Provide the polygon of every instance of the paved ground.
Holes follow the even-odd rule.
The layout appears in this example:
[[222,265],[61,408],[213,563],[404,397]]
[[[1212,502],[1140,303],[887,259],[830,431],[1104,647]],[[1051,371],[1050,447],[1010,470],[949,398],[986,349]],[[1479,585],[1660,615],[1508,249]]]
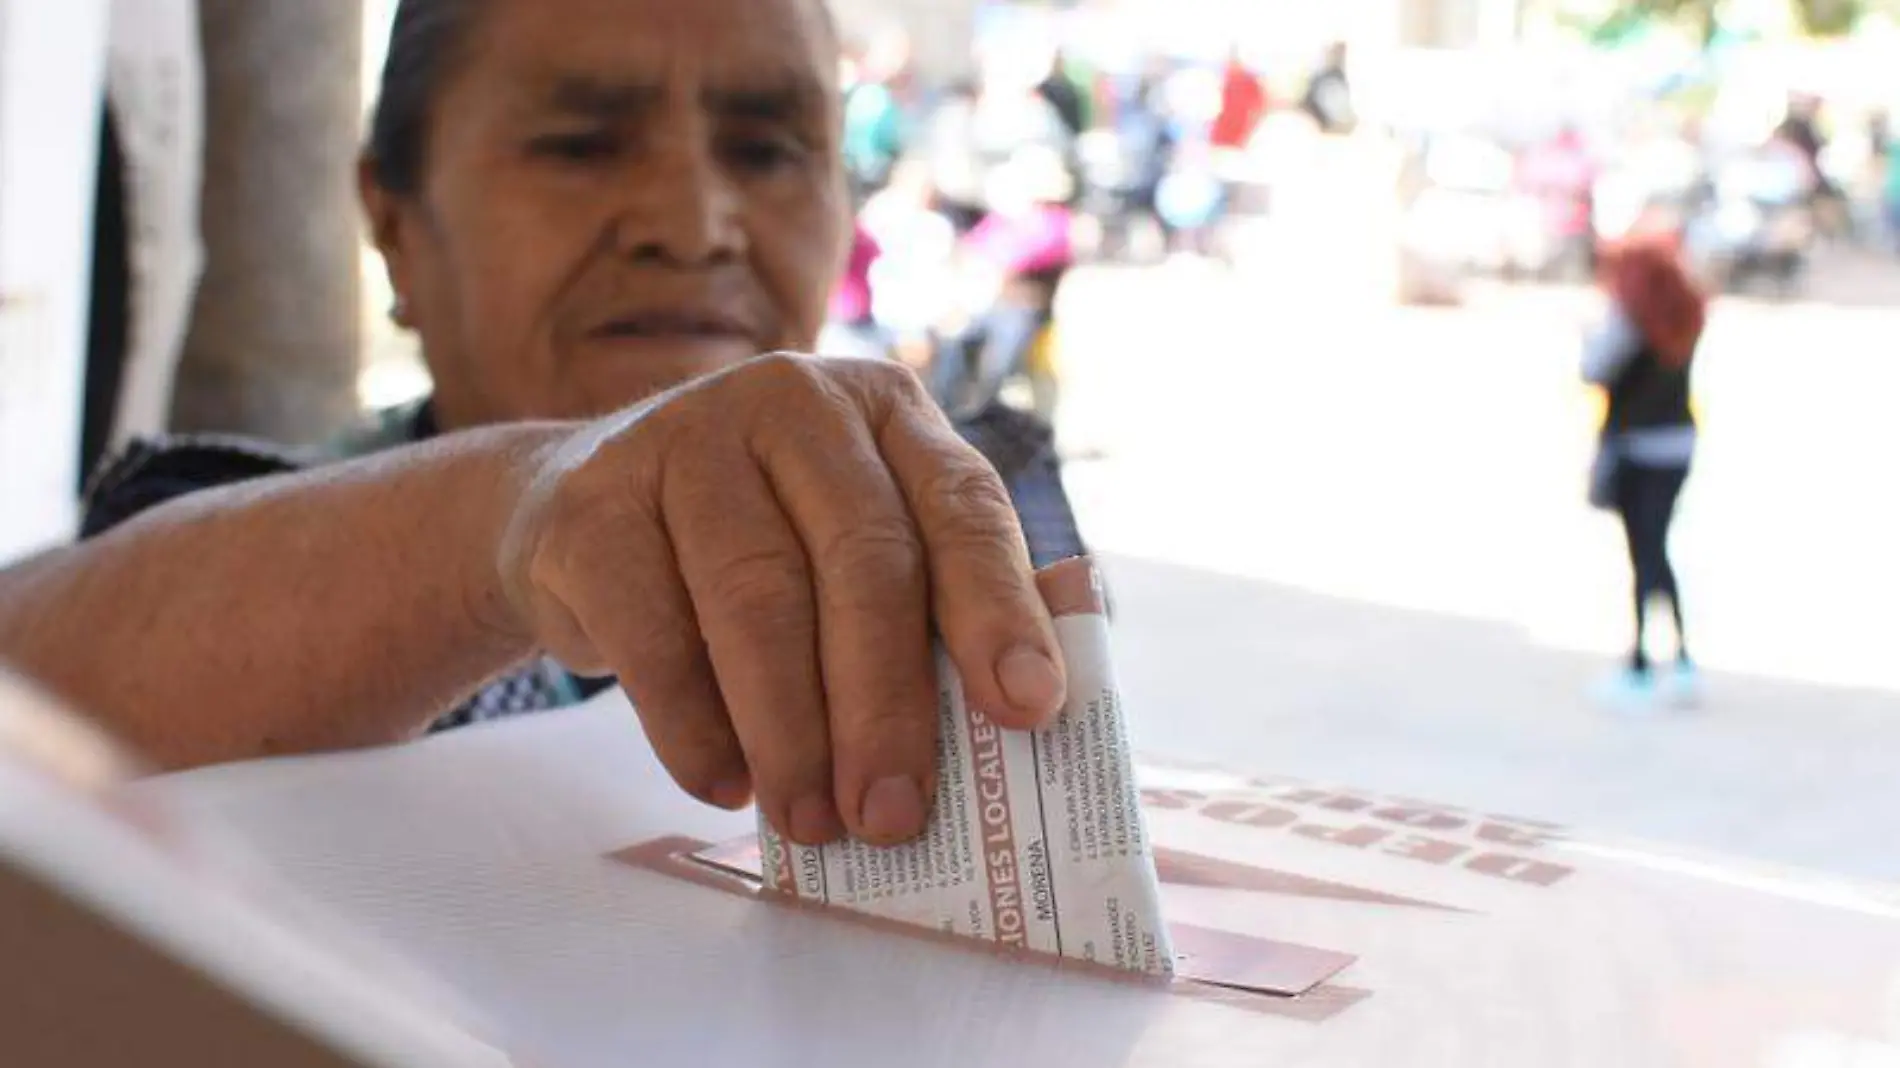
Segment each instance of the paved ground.
[[1593,401],[1574,381],[1575,335],[1592,308],[1587,292],[1485,289],[1462,311],[1399,310],[1337,295],[1350,287],[1298,286],[1296,265],[1221,272],[1198,264],[1083,276],[1069,294],[1066,442],[1099,458],[1072,465],[1069,481],[1093,541],[1112,556],[1128,676],[1148,750],[1554,818],[1588,828],[1896,880],[1900,872],[1900,475],[1900,346],[1900,269],[1835,257],[1816,289],[1838,303],[1723,304],[1701,366],[1705,443],[1676,543],[1698,653],[1712,674],[1704,712],[1635,721],[1606,714],[1590,695],[1624,637],[1626,573],[1617,527],[1582,504]]

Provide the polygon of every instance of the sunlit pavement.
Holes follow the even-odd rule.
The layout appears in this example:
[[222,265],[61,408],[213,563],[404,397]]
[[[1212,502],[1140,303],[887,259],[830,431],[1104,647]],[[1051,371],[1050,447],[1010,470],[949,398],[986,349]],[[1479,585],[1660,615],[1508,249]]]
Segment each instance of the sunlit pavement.
[[1582,503],[1595,411],[1575,372],[1577,337],[1594,304],[1583,290],[1481,288],[1463,310],[1402,310],[1364,296],[1338,265],[1296,257],[1228,273],[1194,261],[1148,270],[1099,270],[1076,277],[1065,310],[1065,447],[1084,456],[1067,474],[1091,541],[1111,558],[1123,661],[1146,750],[1561,820],[1584,828],[1895,880],[1900,873],[1900,450],[1900,309],[1900,267],[1832,256],[1816,288],[1841,303],[1723,303],[1699,369],[1705,440],[1675,540],[1695,650],[1710,675],[1701,712],[1615,715],[1592,697],[1625,639],[1628,577],[1618,527]]

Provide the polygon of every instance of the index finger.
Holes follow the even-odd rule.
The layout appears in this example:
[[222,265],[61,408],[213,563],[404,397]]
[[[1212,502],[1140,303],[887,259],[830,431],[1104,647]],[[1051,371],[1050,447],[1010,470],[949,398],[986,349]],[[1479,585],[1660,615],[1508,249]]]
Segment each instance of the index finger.
[[1002,727],[1029,730],[1043,725],[1061,710],[1066,695],[1066,672],[1049,613],[1038,590],[1020,521],[1000,476],[983,456],[961,439],[920,388],[887,400],[873,418],[879,448],[910,508],[925,547],[935,623],[972,703]]

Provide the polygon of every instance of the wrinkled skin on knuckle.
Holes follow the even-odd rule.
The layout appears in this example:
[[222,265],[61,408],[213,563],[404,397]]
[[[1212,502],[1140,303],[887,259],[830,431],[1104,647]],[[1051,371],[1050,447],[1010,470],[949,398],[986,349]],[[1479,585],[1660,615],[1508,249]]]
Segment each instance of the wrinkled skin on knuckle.
[[815,408],[860,419],[880,420],[900,406],[935,411],[921,380],[909,369],[894,362],[828,358],[776,352],[761,357],[747,366],[747,373],[735,377],[735,382],[742,381],[754,398],[771,404],[767,414],[804,410],[808,418]]
[[755,639],[768,639],[811,630],[810,579],[805,563],[792,552],[773,548],[738,553],[722,559],[706,578],[705,595],[723,616]]
[[789,354],[769,354],[741,367],[698,398],[705,410],[704,417],[694,421],[704,432],[701,440],[715,433],[745,444],[755,455],[767,452],[812,426],[815,419],[835,419],[849,403],[841,395],[830,371],[817,359]]
[[889,361],[853,361],[848,369],[849,373],[881,392],[894,396],[905,394],[919,384],[919,379],[910,369],[901,364]]
[[909,522],[899,516],[857,523],[820,550],[818,556],[824,607],[831,609],[856,610],[882,610],[924,581],[925,555],[923,545]]
[[896,362],[855,360],[838,369],[840,379],[854,396],[857,404],[873,418],[882,419],[895,410],[904,409],[935,414],[936,409],[923,382],[913,370]]
[[631,618],[626,625],[627,640],[635,644],[634,649],[617,651],[626,659],[637,658],[639,662],[647,664],[666,664],[674,674],[699,664],[706,654],[705,641],[697,629],[683,625],[681,620],[642,611],[636,606],[629,609]]
[[730,377],[729,384],[737,388],[771,396],[807,392],[821,388],[826,374],[823,362],[817,359],[792,353],[776,352],[761,356],[743,367],[741,372]]
[[956,545],[984,544],[1004,533],[1011,533],[1007,519],[1014,515],[1012,500],[1000,477],[982,461],[954,463],[925,486],[926,497],[936,518],[935,538]]

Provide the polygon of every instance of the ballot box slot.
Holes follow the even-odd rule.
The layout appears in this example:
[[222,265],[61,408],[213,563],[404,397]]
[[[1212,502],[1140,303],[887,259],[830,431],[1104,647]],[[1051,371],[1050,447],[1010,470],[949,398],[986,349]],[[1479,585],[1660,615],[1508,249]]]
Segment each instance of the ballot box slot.
[[1335,985],[1330,981],[1356,961],[1352,955],[1249,936],[1186,923],[1170,923],[1177,950],[1177,972],[1173,978],[1148,976],[1108,966],[953,935],[773,892],[765,887],[756,839],[716,844],[680,837],[660,839],[611,854],[609,860],[692,884],[900,937],[926,941],[962,951],[981,952],[1013,961],[1273,1015],[1318,1022],[1344,1012],[1371,995],[1366,991]]

